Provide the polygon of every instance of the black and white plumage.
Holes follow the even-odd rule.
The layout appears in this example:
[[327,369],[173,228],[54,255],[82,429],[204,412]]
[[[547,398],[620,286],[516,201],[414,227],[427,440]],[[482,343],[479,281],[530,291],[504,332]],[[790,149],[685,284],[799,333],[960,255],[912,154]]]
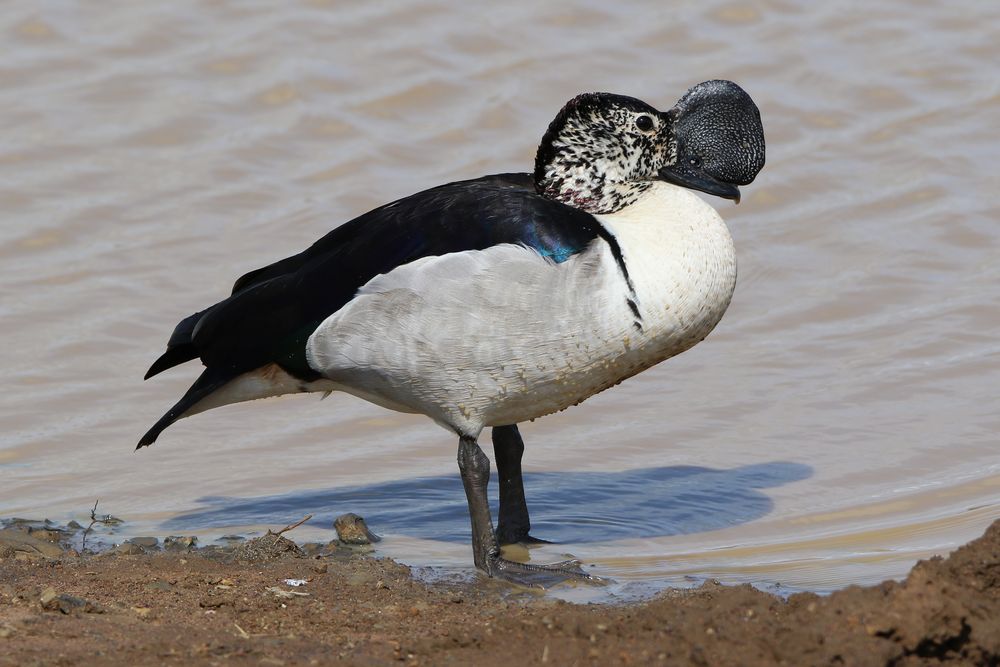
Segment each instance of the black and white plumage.
[[[732,82],[710,81],[691,89],[672,110],[663,113],[636,99],[603,93],[584,94],[569,102],[550,125],[540,145],[533,174],[502,174],[444,185],[387,204],[338,227],[303,252],[247,274],[237,280],[230,297],[181,321],[146,377],[198,357],[206,368],[186,394],[142,438],[137,447],[149,446],[173,421],[220,405],[289,393],[345,391],[394,410],[425,414],[460,437],[459,461],[469,498],[476,564],[491,574],[511,577],[540,572],[536,566],[517,566],[499,558],[484,492],[490,464],[475,442],[484,427],[496,427],[516,451],[516,475],[503,474],[514,464],[501,463],[501,534],[526,539],[528,522],[520,481],[520,438],[514,425],[571,406],[699,342],[716,325],[728,305],[735,285],[735,255],[729,233],[718,214],[688,188],[739,200],[737,185],[751,182],[764,163],[764,145],[758,110],[746,93]],[[504,509],[504,477],[509,491],[520,489],[519,507]]]

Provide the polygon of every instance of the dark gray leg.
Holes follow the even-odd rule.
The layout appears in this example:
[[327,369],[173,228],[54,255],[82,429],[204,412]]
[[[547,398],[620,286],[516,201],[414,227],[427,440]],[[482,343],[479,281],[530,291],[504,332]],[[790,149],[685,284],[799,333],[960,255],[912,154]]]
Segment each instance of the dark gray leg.
[[457,457],[466,493],[472,527],[472,543],[475,566],[493,577],[502,578],[523,585],[543,588],[568,580],[587,581],[595,583],[603,583],[602,579],[583,573],[576,560],[544,566],[512,562],[500,557],[500,549],[494,531],[487,498],[487,487],[489,480],[490,462],[473,437],[461,436]]
[[491,564],[499,558],[500,551],[493,528],[487,497],[487,489],[490,473],[490,461],[473,438],[464,436],[459,439],[458,463],[466,493],[471,522],[473,554],[476,567],[492,575]]
[[492,437],[499,478],[499,496],[500,502],[496,535],[500,545],[520,543],[538,543],[545,541],[529,536],[530,522],[525,497],[522,476],[521,463],[524,447],[517,425],[493,427]]

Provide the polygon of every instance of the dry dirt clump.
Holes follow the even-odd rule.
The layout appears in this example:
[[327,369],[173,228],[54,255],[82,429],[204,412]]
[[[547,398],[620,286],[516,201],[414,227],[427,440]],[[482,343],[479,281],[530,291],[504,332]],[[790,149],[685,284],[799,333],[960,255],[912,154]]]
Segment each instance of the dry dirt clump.
[[268,533],[263,536],[249,540],[236,546],[233,552],[233,557],[236,561],[246,563],[256,563],[272,561],[287,557],[305,557],[304,553],[295,542],[278,534]]
[[513,596],[509,587],[496,582],[429,585],[415,581],[406,567],[352,548],[298,546],[277,532],[246,542],[243,552],[213,549],[155,550],[150,546],[86,557],[64,549],[60,555],[45,556],[42,535],[0,533],[0,544],[14,545],[0,562],[0,665],[100,664],[255,665],[511,665],[838,665],[1000,665],[1000,521],[983,536],[948,556],[918,563],[904,582],[887,582],[875,587],[851,587],[825,597],[802,593],[785,600],[747,586],[705,585],[695,590],[670,590],[645,603],[620,606],[568,604],[538,595]]

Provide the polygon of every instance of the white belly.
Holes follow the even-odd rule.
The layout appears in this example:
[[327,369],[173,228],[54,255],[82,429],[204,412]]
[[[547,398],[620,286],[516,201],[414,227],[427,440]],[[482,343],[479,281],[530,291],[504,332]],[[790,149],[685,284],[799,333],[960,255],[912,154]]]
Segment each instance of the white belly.
[[[727,308],[735,282],[735,258],[729,233],[714,210],[690,192],[664,184],[624,212],[599,218],[618,239],[635,293],[630,289],[607,243],[598,239],[585,251],[558,265],[541,258],[532,250],[510,245],[422,259],[371,280],[350,303],[322,323],[306,344],[308,362],[341,389],[392,409],[421,413],[462,434],[477,435],[483,427],[516,423],[566,408],[695,344],[709,333]],[[641,315],[640,326],[628,300],[632,299]]]

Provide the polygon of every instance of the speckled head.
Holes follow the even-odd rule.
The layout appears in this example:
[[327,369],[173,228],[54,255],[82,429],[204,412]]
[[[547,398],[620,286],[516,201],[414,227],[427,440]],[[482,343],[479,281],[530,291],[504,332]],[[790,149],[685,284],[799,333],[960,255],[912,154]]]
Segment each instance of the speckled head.
[[751,182],[764,164],[764,138],[758,109],[749,96],[733,82],[715,80],[696,85],[669,112],[662,112],[635,98],[607,93],[585,93],[569,101],[554,119],[542,139],[536,155],[534,178],[537,191],[545,196],[592,213],[613,213],[636,201],[655,179],[739,201],[740,192],[736,186]]
[[551,123],[541,142],[536,156],[534,178],[537,191],[545,196],[593,213],[611,213],[629,205],[647,188],[659,169],[673,161],[672,120],[668,115],[635,98],[607,93],[585,93],[569,101]]

